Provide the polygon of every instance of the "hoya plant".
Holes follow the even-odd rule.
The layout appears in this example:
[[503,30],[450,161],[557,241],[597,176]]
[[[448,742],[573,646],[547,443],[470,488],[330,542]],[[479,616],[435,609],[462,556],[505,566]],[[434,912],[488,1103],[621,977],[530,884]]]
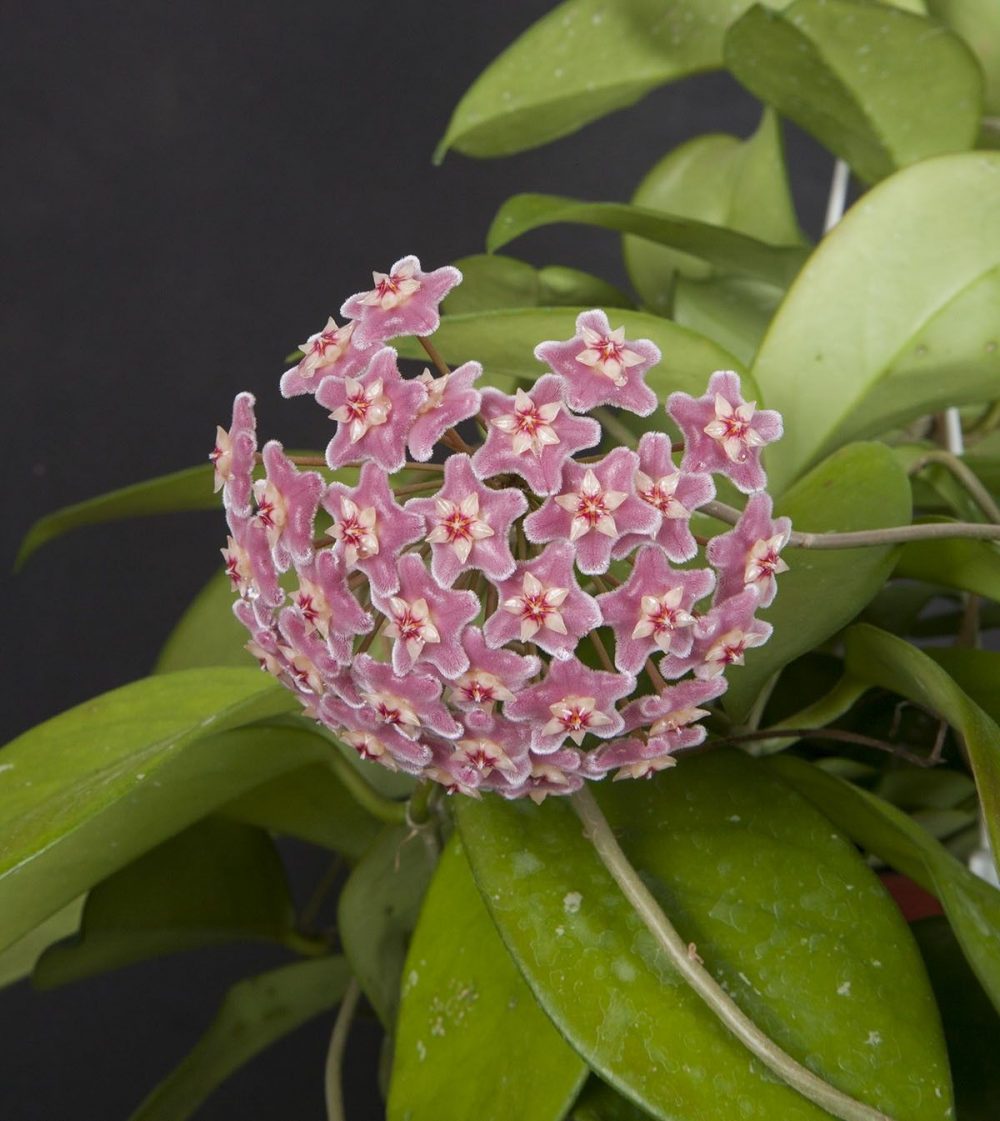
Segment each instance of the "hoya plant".
[[[355,1015],[373,1014],[384,1032],[378,1085],[389,1121],[729,1121],[733,1118],[865,1121],[972,1121],[995,1117],[1000,1088],[994,1043],[1000,1023],[1000,653],[989,647],[1000,621],[1000,153],[1000,11],[992,0],[808,0],[752,6],[737,0],[568,0],[521,36],[480,76],[456,108],[436,156],[500,157],[554,140],[685,75],[723,66],[762,103],[753,136],[699,136],[658,157],[628,203],[523,193],[504,203],[486,234],[486,251],[447,265],[404,255],[345,300],[274,377],[286,406],[239,391],[206,463],[46,516],[27,535],[21,558],[79,524],[219,504],[223,565],[168,637],[154,674],[46,721],[0,751],[0,977],[52,987],[164,953],[255,938],[283,947],[288,964],[237,983],[193,1052],[134,1110],[133,1121],[189,1118],[230,1073],[311,1017],[331,1016],[325,1081],[328,1118],[343,1121],[342,1060]],[[620,235],[630,291],[564,263],[540,268],[498,250],[554,222]],[[783,156],[783,117],[830,150],[832,182],[823,238],[811,245],[793,208]],[[307,907],[295,909],[277,844],[285,836],[329,850],[333,864]],[[311,403],[330,416],[327,446],[294,450],[270,436]],[[335,899],[336,922],[316,923],[322,899]]]

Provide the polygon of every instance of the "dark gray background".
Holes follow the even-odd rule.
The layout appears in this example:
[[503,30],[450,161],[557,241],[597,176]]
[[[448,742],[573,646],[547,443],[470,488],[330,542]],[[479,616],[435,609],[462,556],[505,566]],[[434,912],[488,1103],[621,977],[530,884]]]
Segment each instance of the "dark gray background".
[[[430,268],[482,248],[484,231],[501,200],[519,190],[546,190],[583,197],[625,199],[649,165],[678,142],[709,130],[748,135],[759,117],[756,104],[723,75],[706,75],[656,93],[640,105],[549,147],[503,161],[475,162],[453,155],[433,169],[429,157],[461,92],[498,50],[551,6],[546,0],[372,4],[117,0],[91,4],[54,0],[44,6],[6,4],[0,45],[3,269],[3,543],[5,614],[1,742],[57,711],[146,673],[173,621],[216,566],[225,531],[221,515],[190,515],[91,529],[47,546],[16,578],[9,571],[18,542],[34,518],[64,504],[203,460],[237,390],[248,388],[258,396],[261,431],[294,445],[324,441],[323,413],[305,398],[283,404],[276,389],[283,358],[379,268],[412,251]],[[0,994],[4,1057],[0,1114],[10,1121],[122,1118],[196,1040],[229,982],[274,962],[266,952],[244,949],[190,955],[47,995],[22,986]],[[321,1118],[321,1064],[330,1022],[319,1021],[287,1040],[210,1100],[200,1118]],[[510,250],[535,262],[585,266],[623,282],[616,237],[599,231],[559,229],[533,235]],[[829,159],[801,135],[789,133],[789,156],[803,224],[816,233],[830,169]],[[352,1067],[370,1083],[375,1031],[362,1022],[352,1043]],[[310,854],[289,849],[295,878],[306,885],[322,868]],[[349,1114],[356,1121],[380,1114],[358,1089]]]

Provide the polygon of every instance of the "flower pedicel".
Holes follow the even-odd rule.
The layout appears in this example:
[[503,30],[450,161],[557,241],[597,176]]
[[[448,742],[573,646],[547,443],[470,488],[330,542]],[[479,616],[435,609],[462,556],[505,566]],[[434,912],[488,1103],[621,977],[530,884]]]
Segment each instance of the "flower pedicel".
[[[231,531],[223,553],[251,654],[300,699],[306,712],[368,760],[424,777],[471,796],[488,789],[509,798],[571,793],[587,779],[645,777],[674,764],[676,751],[703,742],[705,705],[725,692],[725,669],[768,638],[771,627],[754,616],[773,599],[790,528],[787,518],[773,519],[759,452],[781,434],[781,416],[743,399],[735,372],[715,371],[702,398],[673,392],[666,407],[684,435],[684,457],[675,465],[666,433],[645,433],[635,451],[620,446],[596,455],[603,431],[596,420],[579,414],[604,406],[649,416],[657,402],[644,377],[661,356],[650,340],[630,340],[597,309],[579,315],[573,339],[538,343],[534,355],[550,369],[513,396],[477,384],[483,369],[471,361],[450,372],[428,345],[439,371],[406,378],[388,341],[404,334],[424,339],[439,327],[439,303],[462,278],[454,267],[425,272],[411,255],[343,304],[341,315],[302,345],[302,359],[280,379],[283,395],[313,394],[336,424],[325,457],[329,469],[361,467],[353,484],[302,469],[272,440],[257,454],[253,397],[237,395],[230,430],[219,429],[213,459]],[[736,528],[709,541],[699,562],[690,515],[714,497],[713,472],[752,496]],[[476,417],[486,436],[470,447],[454,427]],[[394,489],[390,477],[406,469],[406,480]],[[427,462],[447,449],[444,465]]]

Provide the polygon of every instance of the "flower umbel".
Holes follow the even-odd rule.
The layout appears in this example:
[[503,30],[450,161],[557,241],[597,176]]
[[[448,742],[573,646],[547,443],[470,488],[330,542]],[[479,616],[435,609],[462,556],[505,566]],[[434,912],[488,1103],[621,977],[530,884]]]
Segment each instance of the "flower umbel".
[[[635,450],[614,439],[583,459],[606,438],[595,418],[579,415],[598,408],[649,416],[657,399],[644,380],[661,355],[649,340],[631,339],[596,309],[579,315],[571,339],[539,343],[534,354],[552,370],[509,395],[478,384],[484,373],[475,361],[450,370],[428,344],[438,370],[409,374],[386,341],[402,335],[426,337],[439,327],[439,303],[462,277],[453,267],[424,272],[415,257],[404,257],[342,306],[343,325],[332,319],[300,347],[302,358],[280,381],[284,395],[313,394],[337,425],[325,455],[328,471],[306,470],[274,440],[257,456],[253,397],[237,396],[230,430],[219,428],[212,458],[231,530],[224,559],[253,657],[298,696],[307,716],[323,723],[364,759],[439,782],[450,792],[534,799],[574,792],[586,779],[647,777],[676,765],[677,753],[704,740],[707,706],[726,690],[726,667],[740,664],[771,632],[755,613],[774,598],[791,525],[773,516],[759,452],[782,433],[780,416],[744,400],[734,372],[714,372],[702,398],[672,393],[668,410],[685,434],[684,458],[675,465],[666,433],[645,432]],[[736,527],[708,541],[700,567],[690,516],[714,497],[713,472],[725,475],[751,496]],[[474,417],[485,435],[478,446],[468,446]]]

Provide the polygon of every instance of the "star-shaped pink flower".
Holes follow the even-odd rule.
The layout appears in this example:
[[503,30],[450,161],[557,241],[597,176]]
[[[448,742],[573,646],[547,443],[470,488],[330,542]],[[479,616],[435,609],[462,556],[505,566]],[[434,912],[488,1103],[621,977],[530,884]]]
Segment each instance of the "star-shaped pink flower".
[[352,488],[340,483],[331,483],[322,503],[334,520],[329,533],[337,542],[336,549],[343,558],[348,572],[358,569],[367,576],[374,593],[385,596],[394,594],[399,586],[396,562],[402,550],[423,538],[425,531],[424,519],[415,513],[406,511],[396,502],[385,473],[372,463],[366,463],[361,469],[358,485]]
[[301,472],[284,454],[281,444],[270,440],[264,447],[262,457],[267,475],[255,483],[253,489],[256,502],[256,518],[265,529],[276,565],[280,571],[286,571],[291,565],[308,561],[313,553],[313,526],[316,513],[325,484],[320,475],[314,472]]
[[640,534],[649,537],[659,525],[658,513],[634,494],[634,479],[638,464],[637,453],[622,447],[614,449],[601,462],[586,466],[569,460],[564,464],[561,482],[555,495],[524,520],[525,535],[534,544],[565,538],[575,543],[576,562],[581,571],[590,575],[607,572],[611,558],[612,546],[627,534]]
[[[670,438],[664,433],[646,432],[640,439],[638,450],[639,465],[634,478],[635,493],[660,514],[660,524],[652,540],[664,549],[669,559],[675,563],[683,563],[696,555],[697,545],[689,527],[690,513],[715,497],[715,487],[710,474],[681,471],[672,463]],[[613,546],[612,555],[616,558],[627,556],[635,547],[646,542],[648,537],[628,534]]]
[[781,437],[783,429],[781,415],[773,410],[757,410],[754,402],[746,402],[741,395],[739,376],[733,371],[717,371],[710,377],[707,393],[698,399],[681,392],[671,393],[666,408],[681,429],[685,439],[685,451],[681,466],[684,470],[717,472],[727,475],[740,490],[748,494],[766,486],[766,476],[760,462],[761,448]]
[[226,571],[234,591],[247,598],[260,601],[267,606],[278,606],[284,602],[285,594],[278,582],[278,577],[266,531],[257,518],[242,516],[230,510],[227,515],[231,533],[227,540],[227,546],[222,551]]
[[710,539],[706,551],[707,560],[720,571],[716,599],[721,601],[737,594],[750,584],[757,587],[761,608],[770,606],[777,592],[776,576],[788,570],[788,566],[779,554],[791,535],[791,520],[786,517],[772,518],[772,500],[765,492],[751,495],[735,527],[731,531]]
[[453,453],[445,460],[444,485],[434,497],[410,499],[405,508],[422,516],[427,524],[427,538],[432,548],[431,568],[435,578],[444,586],[450,587],[464,570],[477,569],[494,581],[508,577],[514,572],[515,561],[510,549],[509,536],[512,524],[528,507],[527,499],[521,491],[513,488],[498,490],[486,486],[476,477],[467,454]]
[[333,634],[326,642],[309,626],[296,608],[286,606],[279,615],[278,626],[288,652],[289,670],[297,690],[317,699],[327,691],[327,681],[338,678],[342,667],[351,662],[351,646],[349,641]]
[[374,286],[372,290],[355,294],[343,303],[340,314],[356,320],[354,340],[358,347],[367,348],[400,335],[428,336],[436,330],[440,323],[439,305],[451,289],[462,281],[462,273],[450,265],[426,273],[421,270],[419,259],[412,255],[395,262],[388,274],[373,272]]
[[661,672],[668,679],[676,678],[693,669],[696,677],[704,679],[722,675],[729,665],[743,665],[746,650],[764,644],[772,633],[771,625],[755,618],[754,613],[760,605],[759,596],[755,586],[751,585],[738,594],[714,604],[710,611],[698,620],[695,627],[695,640],[689,655],[683,656],[671,653],[659,663]]
[[216,492],[223,489],[223,500],[225,508],[246,517],[251,512],[252,478],[257,446],[256,439],[255,399],[249,392],[242,392],[234,400],[231,428],[227,431],[218,425],[215,445],[209,457],[214,466],[214,488]]
[[466,719],[463,731],[455,743],[453,761],[460,765],[473,767],[478,773],[480,782],[496,772],[506,783],[521,783],[528,777],[531,767],[529,756],[531,729],[523,723],[514,722],[496,714],[476,713],[474,720]]
[[626,341],[623,327],[612,330],[605,312],[596,309],[581,313],[576,320],[576,335],[566,342],[546,341],[535,347],[535,356],[562,378],[566,403],[577,412],[587,412],[601,405],[613,405],[643,416],[651,414],[657,406],[657,396],[644,384],[645,373],[662,358],[659,349],[649,340]]
[[396,726],[380,720],[366,704],[354,710],[329,694],[321,698],[317,706],[318,719],[333,731],[338,738],[357,752],[362,759],[379,763],[391,770],[401,770],[407,773],[420,774],[433,760],[432,750],[420,739],[403,735]]
[[504,703],[504,713],[511,720],[532,722],[532,751],[543,755],[559,750],[568,738],[579,747],[588,734],[604,739],[613,738],[623,730],[624,720],[614,705],[618,700],[632,692],[635,686],[635,678],[629,674],[615,674],[591,669],[575,658],[551,661],[546,677],[540,683],[523,690],[511,701]]
[[569,658],[581,637],[600,626],[602,618],[597,602],[579,588],[574,571],[574,547],[564,540],[551,543],[537,558],[518,565],[511,577],[498,583],[499,607],[485,623],[483,630],[486,642],[490,647],[497,648],[511,641],[528,641],[560,659]]
[[582,788],[584,777],[581,771],[583,753],[573,748],[566,748],[548,754],[540,755],[529,752],[530,773],[522,783],[509,784],[498,770],[481,784],[483,789],[490,789],[507,799],[528,797],[537,804],[542,803],[548,795],[566,796]]
[[394,640],[392,655],[393,667],[398,674],[406,674],[417,662],[433,665],[443,677],[453,680],[469,669],[469,659],[461,644],[462,629],[479,614],[480,606],[477,596],[470,591],[456,591],[442,588],[432,577],[418,556],[408,553],[398,561],[399,591],[391,596],[372,595],[373,605],[390,620],[383,633]]
[[496,703],[510,701],[541,668],[540,659],[534,655],[522,656],[508,649],[494,649],[488,646],[480,629],[467,626],[462,637],[462,645],[469,659],[469,668],[451,684],[448,699],[453,706],[460,709],[492,711]]
[[699,731],[690,727],[709,714],[709,709],[700,707],[725,693],[726,685],[724,677],[713,677],[708,679],[689,678],[676,685],[668,685],[661,693],[649,694],[627,704],[622,713],[627,732],[645,731],[654,740],[664,735],[677,746],[684,739],[684,747],[690,747],[704,739],[704,728],[696,741],[688,742],[688,732]]
[[363,610],[360,604],[349,588],[343,556],[330,547],[316,553],[313,561],[298,565],[299,586],[292,596],[292,600],[308,626],[315,630],[325,639],[332,635],[350,637],[370,631],[373,624],[370,614]]
[[624,672],[638,673],[650,654],[659,651],[684,656],[690,652],[695,635],[693,605],[712,591],[715,579],[712,569],[674,570],[663,553],[657,546],[646,546],[640,552],[627,582],[613,591],[598,596],[597,601],[605,622],[612,627],[615,635],[615,665]]
[[417,380],[426,389],[426,396],[409,431],[408,446],[413,459],[423,462],[431,459],[436,444],[447,430],[478,413],[481,405],[481,393],[472,386],[482,373],[482,366],[478,363],[470,360],[447,375],[434,376],[426,369]]
[[386,346],[373,357],[366,371],[355,378],[329,376],[323,380],[316,394],[317,402],[331,410],[331,418],[338,422],[337,430],[326,451],[327,464],[332,468],[371,460],[390,473],[402,468],[406,461],[406,446],[411,427],[428,392],[419,381],[403,379],[398,370],[395,350]]
[[352,377],[361,372],[370,359],[371,355],[353,345],[354,322],[349,322],[339,327],[331,316],[325,327],[299,346],[303,356],[297,365],[285,371],[280,380],[280,391],[285,398],[315,392],[325,376]]
[[429,731],[453,740],[462,733],[462,727],[450,714],[440,699],[442,688],[441,682],[429,675],[418,672],[411,672],[401,676],[395,673],[392,667],[361,653],[354,662],[353,673],[358,693],[378,723],[390,725],[402,734],[410,738],[418,737],[422,731]]
[[486,440],[472,458],[472,467],[482,479],[506,472],[518,473],[538,494],[550,494],[558,486],[564,462],[577,451],[594,446],[600,441],[601,431],[597,421],[569,414],[562,403],[560,378],[545,374],[532,387],[529,394],[520,389],[511,397],[489,387],[482,392],[482,414],[489,425]]

